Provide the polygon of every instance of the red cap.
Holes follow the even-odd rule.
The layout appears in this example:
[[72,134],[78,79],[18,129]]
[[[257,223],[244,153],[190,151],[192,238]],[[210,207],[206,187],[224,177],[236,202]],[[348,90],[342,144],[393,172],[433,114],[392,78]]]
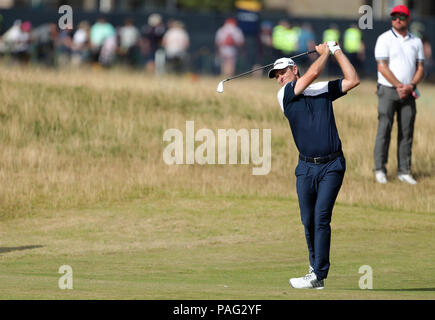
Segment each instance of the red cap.
[[235,18],[227,18],[225,22],[226,24],[230,24],[237,25],[237,22]]
[[407,6],[403,5],[396,5],[392,10],[390,15],[392,15],[396,13],[400,13],[404,14],[408,16],[410,16],[410,12]]
[[26,21],[22,23],[21,26],[21,30],[24,32],[30,32],[31,28],[32,30],[32,25],[30,21]]

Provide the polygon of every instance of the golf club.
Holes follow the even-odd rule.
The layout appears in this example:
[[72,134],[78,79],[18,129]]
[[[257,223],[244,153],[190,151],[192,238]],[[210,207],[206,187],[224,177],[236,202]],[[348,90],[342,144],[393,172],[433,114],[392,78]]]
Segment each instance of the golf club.
[[[226,79],[219,82],[217,89],[217,92],[222,93],[223,93],[224,89],[223,88],[223,84],[224,82],[232,80],[249,74],[266,68],[270,67],[274,65],[274,63],[272,63],[267,65],[254,69],[240,74]],[[311,50],[291,57],[289,58],[293,59],[316,52],[316,50]]]

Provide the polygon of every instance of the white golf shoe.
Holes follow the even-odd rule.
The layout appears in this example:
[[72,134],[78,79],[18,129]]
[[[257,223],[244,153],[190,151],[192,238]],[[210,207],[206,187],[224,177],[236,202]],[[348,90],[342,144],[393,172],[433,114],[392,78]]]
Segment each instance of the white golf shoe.
[[398,177],[399,180],[403,182],[405,182],[409,184],[413,185],[417,184],[417,181],[409,174],[399,174]]
[[312,272],[303,277],[297,278],[292,278],[289,280],[289,284],[294,288],[299,289],[324,289],[324,281],[322,280],[318,280],[317,277],[314,272]]
[[381,184],[385,184],[387,183],[387,179],[386,175],[383,171],[379,170],[375,172],[376,181]]

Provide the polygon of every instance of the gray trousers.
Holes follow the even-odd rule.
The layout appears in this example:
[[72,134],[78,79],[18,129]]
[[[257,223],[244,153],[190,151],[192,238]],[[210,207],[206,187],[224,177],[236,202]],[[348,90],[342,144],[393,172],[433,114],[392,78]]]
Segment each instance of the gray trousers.
[[416,107],[415,100],[411,95],[404,99],[400,99],[395,88],[378,85],[378,128],[375,142],[374,157],[375,170],[380,170],[386,173],[386,166],[388,159],[388,152],[391,132],[394,120],[394,114],[397,113],[398,132],[397,143],[398,174],[406,174],[411,173],[411,160],[414,125],[416,114]]

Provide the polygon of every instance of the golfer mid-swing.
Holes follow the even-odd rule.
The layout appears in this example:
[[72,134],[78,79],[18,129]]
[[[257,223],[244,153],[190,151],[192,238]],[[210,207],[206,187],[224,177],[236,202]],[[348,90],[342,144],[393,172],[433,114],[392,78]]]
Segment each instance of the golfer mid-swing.
[[[296,185],[300,209],[301,219],[305,229],[305,235],[308,248],[310,265],[308,274],[300,278],[292,278],[288,281],[293,288],[311,288],[322,289],[330,267],[329,255],[331,234],[330,223],[334,204],[342,183],[346,166],[341,143],[336,126],[332,105],[334,100],[344,95],[359,84],[359,79],[355,70],[336,42],[329,42],[316,46],[316,51],[320,55],[303,76],[299,76],[298,68],[291,58],[281,58],[275,61],[273,68],[269,72],[269,78],[275,78],[282,87],[278,93],[278,100],[282,110],[289,122],[295,143],[299,153],[299,161],[295,171],[297,180]],[[334,55],[345,78],[332,81],[313,83],[321,73],[324,68],[330,54]]]

